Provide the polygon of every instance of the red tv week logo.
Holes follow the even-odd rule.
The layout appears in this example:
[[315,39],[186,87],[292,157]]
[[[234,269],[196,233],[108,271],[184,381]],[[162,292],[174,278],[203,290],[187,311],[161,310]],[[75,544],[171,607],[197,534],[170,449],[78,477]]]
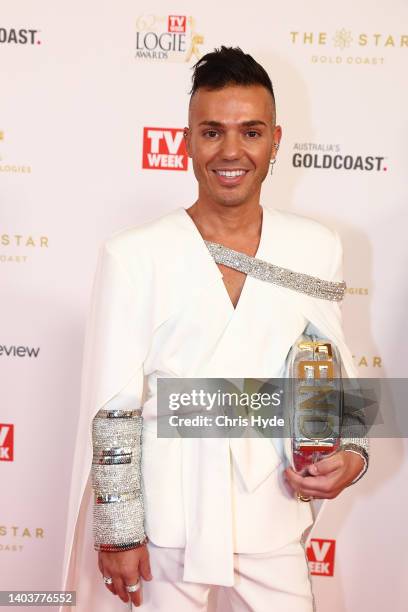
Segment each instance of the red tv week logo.
[[143,161],[142,168],[147,169],[186,170],[188,161],[187,153],[183,135],[183,130],[175,128],[148,128],[144,128],[143,143]]
[[174,15],[170,15],[168,18],[168,32],[182,33],[186,32],[186,16]]
[[312,575],[329,576],[333,576],[334,572],[335,546],[335,540],[321,539],[311,539],[311,540],[307,548],[307,555],[310,572]]
[[0,460],[5,461],[13,461],[14,439],[14,424],[0,424]]

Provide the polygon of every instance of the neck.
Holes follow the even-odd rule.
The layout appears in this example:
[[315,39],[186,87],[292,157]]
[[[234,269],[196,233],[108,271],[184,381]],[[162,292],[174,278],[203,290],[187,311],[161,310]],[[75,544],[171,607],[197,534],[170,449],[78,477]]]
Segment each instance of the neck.
[[215,242],[219,242],[227,246],[237,245],[237,246],[259,241],[261,235],[262,219],[262,208],[259,203],[253,204],[244,204],[235,206],[221,205],[213,202],[208,203],[198,199],[187,211],[205,240],[209,240]]

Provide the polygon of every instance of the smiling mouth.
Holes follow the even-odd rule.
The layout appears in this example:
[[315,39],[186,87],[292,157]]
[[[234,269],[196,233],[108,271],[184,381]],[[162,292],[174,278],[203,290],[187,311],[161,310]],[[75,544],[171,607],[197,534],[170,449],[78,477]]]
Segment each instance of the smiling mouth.
[[241,169],[237,170],[214,170],[215,174],[218,176],[228,178],[235,178],[243,176],[247,173],[247,170],[244,170]]

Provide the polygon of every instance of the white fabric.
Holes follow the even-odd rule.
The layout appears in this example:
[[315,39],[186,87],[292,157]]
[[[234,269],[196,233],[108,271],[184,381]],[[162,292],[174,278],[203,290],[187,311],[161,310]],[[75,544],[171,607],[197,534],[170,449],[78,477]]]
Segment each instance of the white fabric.
[[[83,393],[70,501],[64,567],[64,586],[75,585],[77,580],[90,580],[87,562],[92,546],[89,513],[91,491],[88,477],[92,454],[90,426],[93,417],[99,409],[120,396],[132,397],[135,408],[143,404],[144,427],[142,468],[147,532],[152,542],[161,547],[185,548],[183,579],[187,581],[232,586],[234,579],[233,552],[258,553],[277,549],[300,535],[313,521],[309,506],[284,493],[280,476],[285,463],[282,441],[254,439],[160,439],[156,437],[156,381],[159,376],[192,377],[240,377],[267,378],[279,375],[288,351],[308,323],[312,323],[338,346],[348,376],[355,376],[351,355],[344,342],[339,305],[247,277],[237,306],[234,311],[219,270],[192,220],[182,207],[161,218],[137,228],[130,228],[114,234],[101,249],[86,340],[83,376]],[[341,280],[341,244],[334,233],[318,223],[296,215],[263,208],[262,232],[257,257],[288,268],[330,280]]]
[[[297,539],[276,551],[256,554],[234,553],[234,585],[230,587],[220,587],[216,593],[217,609],[226,612],[313,612],[313,594],[304,549]],[[204,612],[214,607],[215,600],[210,593],[210,585],[183,581],[184,550],[176,548],[164,548],[148,544],[153,580],[146,582],[142,581],[142,594],[143,600],[141,609],[145,612],[167,612],[172,609],[181,612]],[[119,602],[118,609],[129,610],[130,605]],[[132,606],[133,612],[140,608]],[[108,592],[107,597],[113,597]]]

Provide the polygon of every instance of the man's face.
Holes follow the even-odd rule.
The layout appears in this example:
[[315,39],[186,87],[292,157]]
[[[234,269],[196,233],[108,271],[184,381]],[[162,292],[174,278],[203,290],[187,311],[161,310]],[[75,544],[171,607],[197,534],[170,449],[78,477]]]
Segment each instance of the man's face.
[[186,139],[187,151],[193,162],[194,173],[199,184],[199,197],[219,204],[232,206],[244,204],[253,200],[259,201],[261,185],[268,172],[270,160],[276,155],[275,143],[279,143],[282,128],[274,125],[274,107],[271,94],[266,88],[256,85],[247,86],[233,85],[214,91],[199,89],[191,99],[189,115],[189,128]]

